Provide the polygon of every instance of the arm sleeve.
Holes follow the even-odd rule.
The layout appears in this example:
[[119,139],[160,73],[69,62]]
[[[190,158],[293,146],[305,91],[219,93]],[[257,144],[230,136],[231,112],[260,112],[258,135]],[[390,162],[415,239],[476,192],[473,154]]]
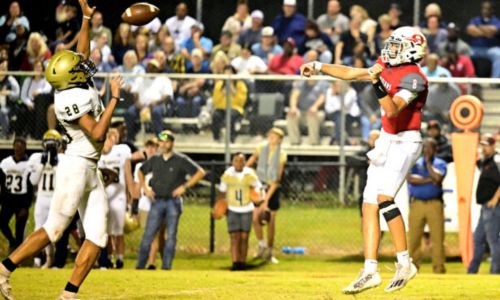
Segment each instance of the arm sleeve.
[[404,99],[408,104],[417,97],[419,92],[423,92],[426,88],[427,83],[424,78],[422,78],[419,74],[415,73],[410,73],[403,77],[400,82],[396,95]]
[[410,175],[418,175],[418,169],[416,163],[415,165],[413,165],[412,169],[411,167]]
[[186,155],[183,159],[183,168],[186,173],[190,175],[194,175],[197,171],[202,169],[201,166],[200,166],[190,158],[187,156]]
[[14,101],[18,99],[16,98],[19,98],[20,94],[20,87],[17,81],[14,77],[10,76],[9,75],[8,79],[11,86],[11,89],[9,93],[8,97],[10,101]]
[[29,88],[31,84],[32,79],[31,78],[27,78],[23,83],[21,90],[21,94],[20,98],[22,99],[23,103],[28,104],[32,104],[33,102],[31,98],[31,95],[29,95]]
[[30,176],[29,179],[32,185],[37,185],[40,179],[42,173],[43,167],[41,163],[41,158],[39,154],[38,153],[34,153],[34,154],[30,156],[30,158],[28,162]]
[[437,170],[443,177],[446,176],[447,171],[447,167],[446,162],[442,161],[440,163],[435,166],[435,167]]
[[225,172],[221,178],[219,187],[219,191],[225,193],[227,191],[227,187],[226,178],[227,176]]
[[145,162],[143,164],[140,168],[141,171],[144,175],[149,173],[152,172],[153,163],[154,157],[151,158]]

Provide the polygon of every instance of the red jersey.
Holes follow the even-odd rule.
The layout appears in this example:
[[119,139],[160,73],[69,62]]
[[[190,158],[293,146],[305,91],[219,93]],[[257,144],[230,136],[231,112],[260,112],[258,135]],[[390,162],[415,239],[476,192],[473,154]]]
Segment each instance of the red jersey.
[[392,66],[382,63],[380,57],[377,63],[385,67],[380,76],[381,81],[391,99],[400,91],[405,90],[413,94],[408,105],[396,116],[391,118],[386,115],[382,108],[382,127],[385,132],[392,134],[396,134],[400,132],[411,130],[420,130],[421,122],[422,109],[426,101],[428,90],[428,82],[426,77],[421,71],[420,67],[416,64],[405,64],[397,66]]

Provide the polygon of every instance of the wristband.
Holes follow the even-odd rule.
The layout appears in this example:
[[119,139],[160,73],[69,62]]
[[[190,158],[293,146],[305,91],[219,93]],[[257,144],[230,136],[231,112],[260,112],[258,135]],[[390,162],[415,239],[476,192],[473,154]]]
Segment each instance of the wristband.
[[321,72],[322,64],[321,62],[313,62],[314,69],[316,73],[317,73]]
[[83,18],[89,20],[91,19],[91,16],[89,16],[83,15]]
[[110,99],[114,99],[113,98],[118,100],[119,101],[124,101],[124,98],[122,98],[115,96],[111,96]]
[[385,89],[380,80],[376,81],[378,82],[372,84],[373,87],[378,99],[381,99],[388,95]]

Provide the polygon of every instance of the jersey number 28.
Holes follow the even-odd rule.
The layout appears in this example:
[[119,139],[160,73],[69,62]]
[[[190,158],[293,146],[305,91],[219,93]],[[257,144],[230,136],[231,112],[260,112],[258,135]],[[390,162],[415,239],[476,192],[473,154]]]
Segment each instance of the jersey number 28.
[[66,106],[65,109],[65,111],[68,116],[72,116],[73,114],[77,114],[79,113],[79,109],[77,105],[75,104],[74,104],[70,107],[71,106]]

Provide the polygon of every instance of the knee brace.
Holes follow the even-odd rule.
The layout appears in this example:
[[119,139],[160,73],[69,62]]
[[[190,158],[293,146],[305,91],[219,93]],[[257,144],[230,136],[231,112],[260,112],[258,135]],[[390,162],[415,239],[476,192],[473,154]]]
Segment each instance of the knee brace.
[[399,208],[396,205],[394,201],[384,201],[379,204],[379,209],[380,211],[383,215],[386,222],[388,222],[393,219],[401,215]]

